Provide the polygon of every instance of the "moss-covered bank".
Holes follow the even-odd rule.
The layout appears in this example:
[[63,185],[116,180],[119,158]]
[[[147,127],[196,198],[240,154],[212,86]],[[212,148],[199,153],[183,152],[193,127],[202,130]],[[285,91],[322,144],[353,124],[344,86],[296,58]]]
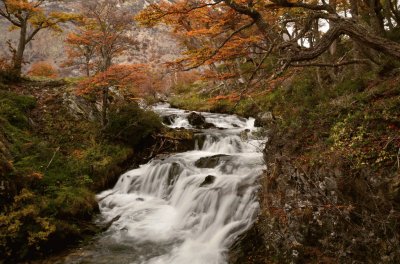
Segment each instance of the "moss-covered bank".
[[[191,133],[183,132],[178,136],[162,127],[159,117],[152,112],[143,110],[133,103],[123,103],[110,109],[110,122],[106,128],[102,129],[96,120],[96,103],[88,98],[74,96],[74,83],[63,80],[51,81],[47,80],[37,81],[23,80],[17,83],[2,83],[0,88],[0,263],[17,263],[25,259],[31,259],[48,255],[84,240],[99,231],[100,227],[94,225],[92,219],[99,212],[94,193],[112,186],[120,174],[129,167],[145,162],[160,151],[174,150],[183,136],[186,141]],[[160,140],[159,133],[175,139],[173,140]]]
[[[258,219],[253,228],[243,236],[241,240],[233,246],[229,263],[400,263],[400,206],[400,77],[395,73],[364,72],[356,74],[350,68],[335,73],[336,80],[324,75],[325,83],[318,82],[315,69],[290,72],[275,83],[273,89],[257,90],[245,96],[241,102],[237,103],[234,91],[229,97],[198,92],[180,93],[171,101],[175,105],[193,110],[203,109],[266,117],[258,123],[263,124],[269,139],[264,151],[268,169],[261,179],[260,199],[261,209]],[[319,72],[328,75],[328,70]]]

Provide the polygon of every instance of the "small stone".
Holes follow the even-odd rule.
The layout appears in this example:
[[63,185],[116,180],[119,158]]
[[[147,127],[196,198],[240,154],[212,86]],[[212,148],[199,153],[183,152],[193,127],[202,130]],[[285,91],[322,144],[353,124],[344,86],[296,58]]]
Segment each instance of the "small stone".
[[207,175],[209,176],[206,176],[204,180],[201,184],[200,187],[202,187],[213,184],[215,180],[216,177],[211,175]]

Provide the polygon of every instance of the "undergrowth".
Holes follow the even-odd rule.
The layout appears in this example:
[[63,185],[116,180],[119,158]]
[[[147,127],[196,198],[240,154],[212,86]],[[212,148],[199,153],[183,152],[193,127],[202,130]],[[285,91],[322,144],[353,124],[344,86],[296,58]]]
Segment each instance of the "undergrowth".
[[[135,106],[125,105],[113,110],[110,116],[111,122],[104,132],[97,123],[73,116],[62,101],[62,92],[70,87],[62,87],[43,89],[39,85],[47,85],[46,81],[26,81],[21,84],[5,84],[0,92],[0,250],[0,260],[10,263],[51,253],[71,244],[84,240],[88,235],[96,233],[98,228],[91,223],[92,217],[99,211],[94,193],[110,186],[125,167],[125,163],[131,159],[139,142],[149,136],[162,126],[158,117]],[[109,136],[117,130],[123,131],[117,138]],[[133,118],[141,121],[133,127]],[[61,85],[72,85],[67,82],[61,81]],[[23,95],[23,93],[30,93],[36,96]],[[17,93],[9,90],[24,91]]]

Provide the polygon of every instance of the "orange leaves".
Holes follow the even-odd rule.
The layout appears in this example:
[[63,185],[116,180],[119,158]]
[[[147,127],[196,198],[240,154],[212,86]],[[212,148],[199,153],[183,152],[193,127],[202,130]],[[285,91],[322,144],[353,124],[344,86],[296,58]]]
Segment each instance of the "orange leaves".
[[4,4],[8,6],[9,12],[25,11],[25,12],[29,11],[32,12],[36,12],[41,9],[39,9],[40,3],[42,1],[37,1],[19,0],[3,0]]
[[58,72],[57,70],[51,63],[43,61],[39,61],[41,62],[37,62],[32,65],[28,73],[28,75],[32,76],[41,77],[55,78],[58,76]]
[[1,57],[0,58],[0,72],[5,72],[10,70],[11,68],[11,64],[9,60],[9,59]]
[[33,172],[29,175],[27,176],[31,179],[37,180],[41,180],[42,179],[44,175],[42,173],[38,172]]
[[2,15],[10,21],[18,22],[13,24],[14,26],[21,27],[22,25],[21,21],[25,20],[29,22],[33,28],[47,28],[58,31],[62,31],[58,24],[63,23],[76,19],[76,15],[70,13],[60,12],[54,12],[46,13],[42,7],[46,1],[40,1],[18,0],[2,0],[5,10],[2,10]]
[[235,93],[233,93],[226,95],[219,95],[215,97],[209,99],[209,102],[213,103],[216,102],[223,100],[228,100],[230,102],[236,102],[240,99],[240,95],[239,94],[234,92]]
[[[247,16],[240,14],[225,4],[225,1],[185,0],[179,0],[174,2],[164,1],[153,4],[148,7],[136,17],[143,24],[152,26],[158,23],[163,23],[171,27],[175,35],[186,49],[182,53],[182,57],[174,61],[167,64],[167,66],[182,70],[186,70],[205,65],[219,64],[234,60],[240,57],[249,56],[255,48],[262,45],[262,40],[260,34],[251,24],[251,19]],[[248,1],[240,0],[236,2],[248,5]]]
[[119,64],[117,65],[113,65],[103,72],[101,72],[90,78],[88,78],[79,83],[79,87],[78,94],[86,94],[95,91],[99,91],[104,88],[114,87],[119,88],[128,89],[132,91],[144,82],[146,77],[146,66],[142,64]]
[[131,13],[124,7],[119,5],[120,0],[91,0],[83,2],[78,26],[75,32],[70,34],[66,40],[67,46],[68,59],[66,65],[70,66],[75,65],[80,67],[84,66],[87,77],[94,71],[106,71],[116,57],[128,53],[130,49],[135,49],[138,43],[130,33],[134,22]]

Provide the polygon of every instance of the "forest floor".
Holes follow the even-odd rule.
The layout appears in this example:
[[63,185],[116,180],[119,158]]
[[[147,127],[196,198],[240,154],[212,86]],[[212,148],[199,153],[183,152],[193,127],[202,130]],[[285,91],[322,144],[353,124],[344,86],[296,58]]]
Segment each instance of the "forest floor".
[[400,263],[400,78],[398,74],[379,75],[371,72],[358,75],[338,75],[336,80],[320,84],[315,79],[313,69],[301,71],[293,71],[266,88],[250,91],[239,101],[239,94],[232,92],[228,95],[221,96],[216,93],[209,93],[199,84],[177,89],[170,103],[174,106],[194,110],[208,110],[257,117],[257,125],[262,125],[268,136],[264,154],[268,169],[260,180],[260,198],[261,210],[256,224],[232,249],[229,263]]

